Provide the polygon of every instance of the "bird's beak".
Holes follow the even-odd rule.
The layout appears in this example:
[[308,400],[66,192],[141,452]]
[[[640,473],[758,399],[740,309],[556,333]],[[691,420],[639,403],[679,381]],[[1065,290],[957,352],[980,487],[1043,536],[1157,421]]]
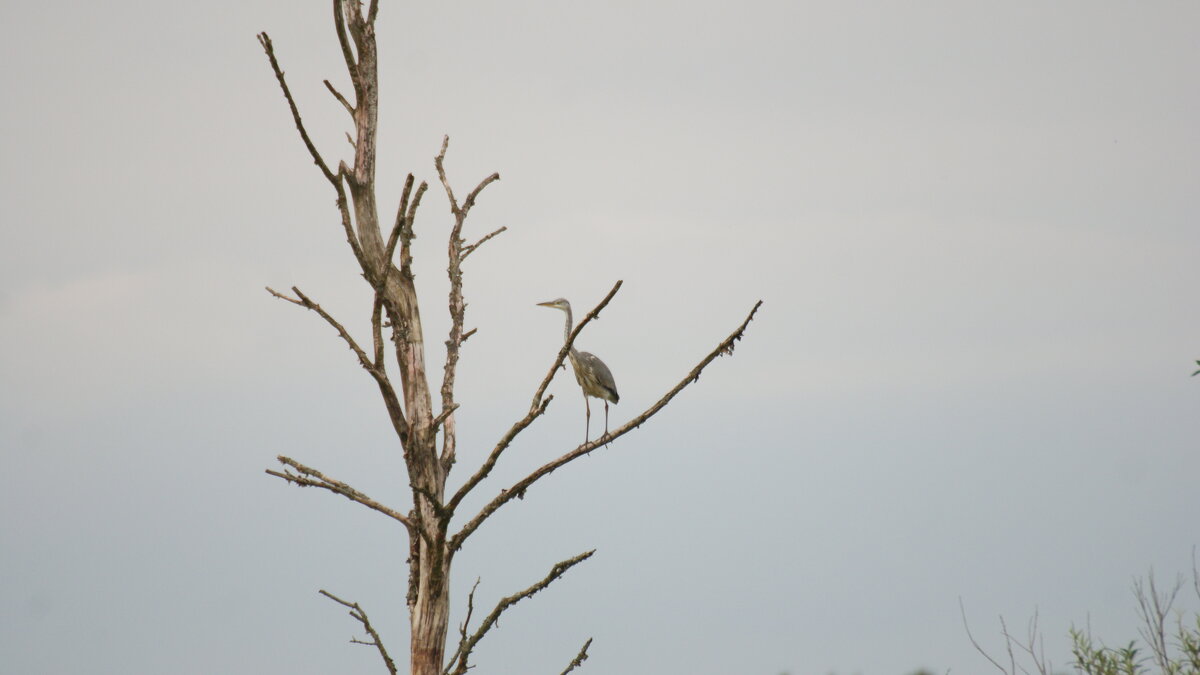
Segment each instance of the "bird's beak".
[[537,303],[536,302],[537,306],[549,307],[553,308],[555,304],[551,301],[548,301],[544,302]]

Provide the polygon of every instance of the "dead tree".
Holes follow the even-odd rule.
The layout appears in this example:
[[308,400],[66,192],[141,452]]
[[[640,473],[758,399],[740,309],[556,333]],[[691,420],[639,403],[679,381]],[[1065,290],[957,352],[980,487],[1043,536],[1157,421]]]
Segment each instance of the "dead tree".
[[[286,456],[277,457],[283,468],[266,472],[296,485],[320,488],[342,496],[393,519],[405,528],[410,547],[407,599],[411,627],[410,672],[414,675],[461,675],[467,671],[472,650],[506,609],[539,591],[592,555],[591,550],[556,564],[544,578],[525,589],[502,599],[475,629],[470,626],[474,605],[473,591],[467,602],[467,617],[459,629],[458,641],[447,659],[450,572],[454,555],[490,516],[558,468],[607,445],[646,422],[688,385],[718,356],[731,352],[761,303],[757,303],[743,322],[654,404],[611,433],[578,446],[500,490],[475,514],[459,514],[464,498],[483,483],[513,440],[546,411],[553,397],[545,392],[579,333],[606,307],[621,286],[621,281],[576,326],[535,391],[527,413],[513,423],[492,448],[481,465],[455,488],[448,489],[448,477],[456,461],[455,378],[461,348],[474,331],[464,331],[463,262],[505,227],[467,243],[463,226],[480,193],[500,176],[493,172],[459,200],[443,165],[449,140],[445,138],[433,165],[450,204],[448,258],[450,327],[438,399],[430,386],[420,308],[412,270],[411,246],[415,217],[428,185],[408,174],[393,222],[386,232],[380,225],[375,188],[378,88],[375,26],[379,0],[332,0],[333,21],[353,90],[349,99],[326,79],[325,87],[354,120],[353,163],[328,164],[310,138],[267,33],[258,35],[306,149],[336,195],[336,205],[346,240],[374,296],[369,339],[361,344],[332,314],[294,285],[289,295],[267,288],[273,295],[311,311],[335,329],[376,385],[402,450],[412,501],[406,511],[382,504],[349,485]],[[326,596],[348,608],[370,639],[355,641],[376,647],[390,674],[399,672],[361,606],[322,591]],[[586,657],[589,639],[566,670],[576,668]],[[393,357],[400,380],[398,388],[385,365]]]

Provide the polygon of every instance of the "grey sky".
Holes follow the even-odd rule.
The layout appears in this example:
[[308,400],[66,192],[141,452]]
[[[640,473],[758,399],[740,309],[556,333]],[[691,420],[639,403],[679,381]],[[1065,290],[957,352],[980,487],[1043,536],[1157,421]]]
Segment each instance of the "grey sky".
[[[510,227],[468,263],[469,325],[479,327],[461,362],[460,473],[522,410],[561,338],[560,316],[533,304],[560,295],[589,307],[619,278],[624,290],[580,342],[611,365],[622,391],[615,423],[647,406],[740,321],[757,298],[766,303],[744,342],[647,428],[548,481],[483,529],[457,563],[456,608],[477,575],[483,605],[541,577],[554,562],[594,547],[597,556],[511,615],[478,651],[480,672],[559,672],[588,635],[596,638],[585,672],[718,674],[984,672],[957,615],[961,595],[978,636],[997,649],[995,615],[1020,625],[1038,608],[1049,655],[1066,666],[1066,628],[1089,620],[1097,636],[1120,643],[1136,635],[1129,579],[1153,567],[1164,577],[1186,569],[1200,537],[1200,382],[1186,377],[1200,352],[1200,125],[1200,6],[1190,2],[820,3],[607,2],[403,3],[387,0],[381,7],[380,201],[391,210],[406,171],[433,180],[432,157],[448,132],[450,178],[463,187],[499,170],[468,225],[475,234]],[[363,602],[397,654],[406,647],[402,532],[342,499],[287,487],[261,473],[278,453],[294,456],[387,501],[403,504],[402,463],[371,385],[326,326],[261,290],[296,284],[359,331],[370,305],[336,222],[332,196],[300,144],[254,33],[268,30],[316,141],[328,157],[346,156],[347,117],[319,82],[345,83],[326,2],[144,3],[1,4],[0,178],[0,671],[18,673],[297,673],[378,671],[374,653],[345,643],[357,626],[317,588]],[[582,412],[574,382],[560,377],[548,419],[507,456],[485,494],[576,442]],[[432,189],[418,224],[418,271],[430,345],[443,341],[445,198]]]

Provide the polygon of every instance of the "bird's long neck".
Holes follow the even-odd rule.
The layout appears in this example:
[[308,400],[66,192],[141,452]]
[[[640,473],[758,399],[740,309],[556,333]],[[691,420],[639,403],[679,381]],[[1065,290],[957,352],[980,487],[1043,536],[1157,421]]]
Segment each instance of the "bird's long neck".
[[[573,325],[573,315],[569,305],[563,309],[566,315],[564,333],[564,343],[569,340]],[[573,356],[577,355],[577,351],[572,344],[572,346],[569,353]]]

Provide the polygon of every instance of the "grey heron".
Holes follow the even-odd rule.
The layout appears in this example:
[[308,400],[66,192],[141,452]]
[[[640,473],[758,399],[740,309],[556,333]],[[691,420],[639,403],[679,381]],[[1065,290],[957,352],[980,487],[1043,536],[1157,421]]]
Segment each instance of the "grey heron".
[[[577,381],[581,387],[584,395],[586,412],[585,427],[585,444],[590,433],[590,407],[588,396],[603,399],[605,407],[605,434],[608,434],[608,406],[610,402],[616,404],[620,400],[615,381],[609,368],[597,357],[591,353],[576,350],[572,344],[569,356]],[[566,313],[564,341],[569,339],[573,325],[572,311],[569,302],[562,297],[551,301],[536,303],[540,306],[558,309]]]

